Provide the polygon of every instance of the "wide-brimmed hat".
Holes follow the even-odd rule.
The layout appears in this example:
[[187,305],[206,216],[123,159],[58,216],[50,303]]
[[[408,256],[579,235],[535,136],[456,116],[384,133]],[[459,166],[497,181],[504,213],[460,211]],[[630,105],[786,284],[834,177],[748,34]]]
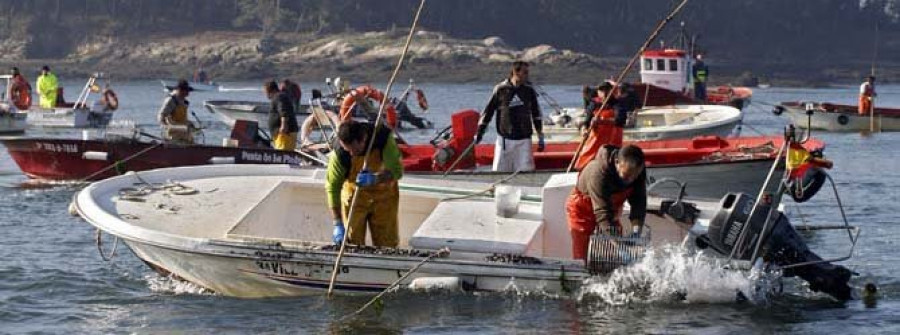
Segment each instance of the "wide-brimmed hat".
[[181,91],[189,92],[194,90],[194,88],[190,86],[188,82],[187,81],[182,79],[183,80],[179,80],[174,89]]

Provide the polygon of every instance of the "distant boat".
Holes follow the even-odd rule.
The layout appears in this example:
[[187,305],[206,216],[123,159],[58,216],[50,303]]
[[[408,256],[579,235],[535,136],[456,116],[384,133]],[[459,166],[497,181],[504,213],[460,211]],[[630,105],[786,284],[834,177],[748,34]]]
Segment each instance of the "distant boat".
[[[787,116],[797,126],[801,128],[808,128],[838,132],[847,132],[870,131],[873,122],[875,131],[900,131],[900,109],[894,108],[874,108],[874,120],[870,120],[870,115],[859,115],[857,106],[836,104],[824,102],[783,102],[773,110],[773,114]],[[810,120],[806,111],[811,106],[813,113]]]
[[[193,89],[195,91],[220,91],[220,85],[214,82],[201,83],[199,82],[189,82],[189,84]],[[170,91],[174,89],[175,86],[177,86],[177,80],[159,80],[166,91]]]
[[760,83],[762,84],[758,84],[757,87],[763,89],[767,89],[771,87],[771,85],[767,83]]
[[711,87],[707,87],[707,101],[699,101],[694,98],[693,89],[693,83],[690,73],[693,65],[692,54],[680,49],[664,49],[660,50],[646,50],[641,56],[641,82],[632,86],[644,106],[664,106],[678,104],[712,104],[727,105],[740,109],[750,104],[753,92],[751,88],[726,85]]
[[[246,120],[255,121],[259,124],[264,125],[268,123],[268,114],[272,104],[268,101],[251,101],[229,100],[211,100],[203,102],[204,106],[211,112],[218,115],[221,120],[229,125],[234,125],[235,120]],[[300,108],[300,112],[296,114],[298,122],[302,123],[309,111],[309,104],[302,104]]]

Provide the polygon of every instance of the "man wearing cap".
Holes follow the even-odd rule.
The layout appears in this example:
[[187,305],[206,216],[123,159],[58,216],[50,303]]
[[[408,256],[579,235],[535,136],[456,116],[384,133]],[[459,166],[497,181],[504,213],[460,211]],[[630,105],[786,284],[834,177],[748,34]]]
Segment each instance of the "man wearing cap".
[[40,99],[40,108],[51,109],[56,106],[58,86],[58,79],[50,70],[49,66],[44,65],[41,70],[41,74],[37,79],[36,83]]
[[164,137],[168,140],[176,143],[187,144],[193,144],[193,137],[192,130],[194,127],[188,118],[188,109],[189,103],[186,99],[189,94],[193,89],[186,80],[180,80],[173,89],[171,95],[166,98],[158,114],[158,121],[163,129]]

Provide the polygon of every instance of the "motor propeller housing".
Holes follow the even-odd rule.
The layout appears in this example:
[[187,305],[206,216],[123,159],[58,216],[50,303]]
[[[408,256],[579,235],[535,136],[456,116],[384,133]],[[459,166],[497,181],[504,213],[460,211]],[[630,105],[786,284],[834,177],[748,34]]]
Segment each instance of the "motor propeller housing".
[[[754,198],[742,193],[728,193],[720,203],[720,207],[710,223],[707,234],[700,236],[697,245],[708,245],[714,250],[726,256],[734,255],[734,259],[749,261],[759,240],[763,239],[758,253],[766,263],[785,269],[782,274],[786,277],[797,276],[808,282],[811,290],[824,292],[840,300],[852,299],[851,290],[848,283],[853,273],[845,267],[827,262],[810,250],[802,238],[795,230],[786,216],[779,212],[773,213],[771,224],[765,225],[770,206],[761,203],[751,219],[749,213],[753,212]],[[745,235],[742,242],[740,236]]]

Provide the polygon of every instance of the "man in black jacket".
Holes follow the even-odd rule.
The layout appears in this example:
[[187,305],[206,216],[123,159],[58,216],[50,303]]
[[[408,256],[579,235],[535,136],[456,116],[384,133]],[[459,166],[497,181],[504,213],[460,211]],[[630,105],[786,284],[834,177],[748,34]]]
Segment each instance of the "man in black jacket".
[[273,148],[280,150],[284,150],[293,151],[296,147],[297,135],[299,128],[296,118],[294,104],[286,93],[279,90],[278,84],[274,81],[269,81],[264,86],[265,95],[270,99],[271,104],[268,123],[271,135]]
[[539,137],[538,146],[538,151],[544,151],[544,137],[542,131],[542,116],[537,98],[538,94],[528,81],[529,69],[529,63],[522,61],[515,61],[509,77],[495,86],[490,101],[483,111],[474,143],[480,142],[494,114],[497,113],[496,129],[498,134],[494,153],[493,170],[506,172],[521,171],[531,171],[535,169],[532,153],[532,127]]

